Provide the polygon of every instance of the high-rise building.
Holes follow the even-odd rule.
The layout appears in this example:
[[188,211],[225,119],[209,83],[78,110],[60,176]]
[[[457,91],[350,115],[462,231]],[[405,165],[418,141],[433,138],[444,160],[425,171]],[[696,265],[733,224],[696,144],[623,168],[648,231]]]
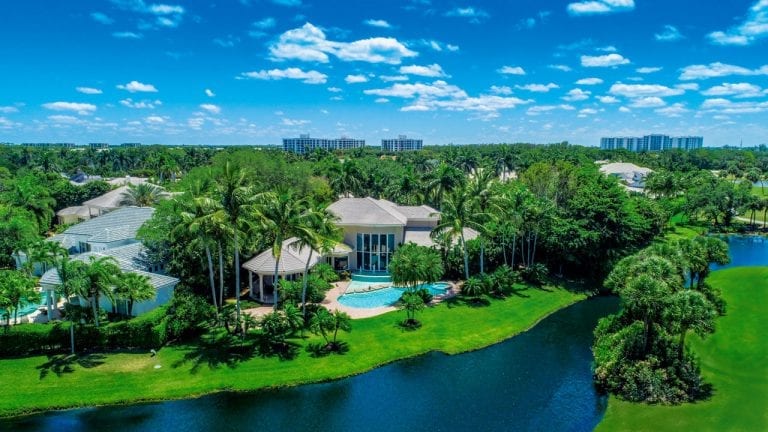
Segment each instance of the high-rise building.
[[423,146],[423,140],[419,139],[408,138],[406,135],[400,135],[395,139],[382,139],[381,146],[382,151],[389,152],[394,152],[414,150],[421,150]]
[[365,140],[355,139],[344,137],[336,139],[312,138],[307,134],[303,134],[298,138],[283,138],[283,150],[290,151],[299,154],[304,154],[312,151],[316,149],[321,149],[330,151],[337,150],[344,150],[365,147]]
[[703,147],[703,137],[699,136],[689,136],[671,137],[667,135],[657,134],[652,134],[641,137],[607,137],[601,138],[600,147],[603,150],[607,150],[624,149],[635,152],[658,151],[673,149],[688,150],[698,149]]

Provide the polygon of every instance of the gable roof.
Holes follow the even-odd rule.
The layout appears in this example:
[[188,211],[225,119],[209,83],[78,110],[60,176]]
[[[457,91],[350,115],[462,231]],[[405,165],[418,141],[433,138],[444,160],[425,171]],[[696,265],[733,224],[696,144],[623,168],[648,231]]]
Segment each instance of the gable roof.
[[437,211],[428,206],[400,206],[387,200],[368,197],[364,198],[342,198],[330,205],[327,209],[339,218],[338,225],[401,226],[406,226],[409,220],[438,220],[438,216],[432,216]]
[[50,240],[57,241],[64,244],[69,240],[65,237],[74,236],[87,236],[86,241],[93,242],[100,242],[105,243],[124,240],[135,239],[137,233],[140,227],[153,216],[154,209],[149,207],[124,207],[103,215],[80,223],[72,226],[61,234],[51,237]]

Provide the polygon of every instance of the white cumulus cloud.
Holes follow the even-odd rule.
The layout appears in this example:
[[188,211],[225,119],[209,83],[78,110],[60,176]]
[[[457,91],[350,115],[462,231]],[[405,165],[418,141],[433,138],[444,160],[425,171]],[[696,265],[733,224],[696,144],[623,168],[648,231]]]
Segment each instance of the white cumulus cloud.
[[552,89],[556,89],[560,87],[556,84],[551,82],[547,84],[536,84],[516,85],[515,87],[518,89],[534,92],[544,93],[548,92]]
[[568,13],[572,15],[582,15],[605,14],[630,11],[635,8],[634,0],[587,0],[568,4],[567,9]]
[[304,83],[311,84],[323,84],[327,82],[327,75],[326,75],[314,70],[304,71],[299,68],[292,67],[292,68],[255,71],[242,73],[239,77],[246,78],[264,80],[276,80],[289,79],[300,80]]
[[680,40],[684,37],[675,26],[671,25],[665,25],[662,32],[654,34],[654,36],[657,41],[668,42]]
[[221,107],[214,104],[202,104],[198,106],[209,113],[214,114],[220,114],[221,112]]
[[433,64],[426,66],[417,65],[401,66],[398,73],[410,75],[415,75],[427,77],[445,77],[446,75],[442,68],[439,64]]
[[135,80],[123,85],[118,85],[117,88],[128,91],[132,93],[139,92],[158,92],[154,85],[142,83]]
[[517,75],[524,75],[526,74],[525,70],[521,67],[517,66],[504,66],[497,71],[502,74]]
[[591,92],[583,90],[579,88],[576,88],[569,91],[566,96],[562,97],[563,100],[574,102],[575,101],[580,101],[588,99]]
[[368,82],[368,78],[364,75],[358,74],[360,75],[347,75],[345,78],[345,82],[349,83],[350,84],[359,83],[363,83]]
[[575,82],[575,84],[580,85],[596,85],[601,84],[604,82],[602,79],[594,77],[590,77],[592,78],[584,78],[579,80]]
[[76,112],[81,115],[87,115],[91,114],[97,110],[96,106],[92,104],[85,103],[69,102],[58,101],[43,104],[42,106],[47,109],[57,111],[72,111]]
[[657,72],[663,69],[662,67],[642,67],[636,69],[636,72],[642,74],[648,74]]
[[757,0],[748,10],[746,19],[738,25],[730,28],[725,31],[716,31],[708,34],[707,36],[711,43],[718,45],[740,45],[738,46],[750,45],[758,40],[768,36],[768,0]]
[[609,92],[612,94],[632,98],[647,97],[651,96],[664,97],[684,94],[685,90],[677,88],[671,88],[663,85],[655,84],[630,84],[616,83],[611,86]]
[[629,59],[626,58],[619,54],[615,53],[597,56],[581,55],[581,65],[585,67],[611,67],[630,63]]
[[384,28],[388,29],[392,27],[390,23],[385,20],[379,19],[369,19],[364,21],[364,24],[368,25],[368,26],[380,28]]
[[768,75],[768,65],[764,65],[757,69],[750,69],[739,66],[717,62],[706,65],[691,65],[683,68],[679,77],[680,80],[692,80],[713,78],[734,75],[748,76],[763,75]]
[[210,97],[214,97],[217,95],[210,89],[205,89],[204,93],[205,91],[206,96]]
[[764,90],[759,86],[749,83],[743,82],[741,83],[723,83],[722,85],[714,86],[701,92],[704,96],[733,96],[737,98],[752,98],[765,96],[768,92],[768,90]]
[[78,87],[77,86],[76,91],[80,93],[92,95],[101,94],[103,93],[102,90],[96,88],[88,87]]
[[403,58],[416,57],[418,53],[409,49],[396,39],[388,37],[377,37],[358,40],[351,42],[342,42],[329,40],[321,29],[307,22],[304,26],[287,31],[279,36],[278,40],[269,46],[270,56],[273,61],[295,60],[310,61],[325,63],[329,62],[329,56],[334,56],[343,61],[358,61],[374,63],[400,64]]

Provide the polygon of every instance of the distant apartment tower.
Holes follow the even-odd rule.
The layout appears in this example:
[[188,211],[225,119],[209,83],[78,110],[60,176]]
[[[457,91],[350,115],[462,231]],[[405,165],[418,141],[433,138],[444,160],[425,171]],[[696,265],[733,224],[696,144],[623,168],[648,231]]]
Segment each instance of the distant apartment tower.
[[290,151],[299,154],[304,154],[319,149],[330,151],[339,150],[344,150],[365,147],[365,140],[343,137],[336,139],[312,138],[307,134],[303,134],[298,138],[283,138],[283,150]]
[[702,148],[703,144],[703,137],[699,136],[689,136],[671,137],[667,135],[657,134],[653,134],[640,137],[607,137],[601,138],[600,147],[603,150],[609,150],[624,149],[635,152],[643,152],[669,150],[669,149],[690,150]]
[[419,139],[407,138],[407,135],[400,135],[395,139],[382,139],[381,146],[382,151],[389,152],[394,152],[416,150],[421,150],[423,146],[423,140]]
[[134,142],[135,143],[122,143],[121,142],[120,147],[129,148],[137,148],[143,146],[141,145],[143,144]]
[[45,148],[74,148],[76,144],[72,143],[23,143],[20,145],[28,147]]
[[106,150],[110,148],[109,143],[90,143],[88,144],[90,149],[101,150]]

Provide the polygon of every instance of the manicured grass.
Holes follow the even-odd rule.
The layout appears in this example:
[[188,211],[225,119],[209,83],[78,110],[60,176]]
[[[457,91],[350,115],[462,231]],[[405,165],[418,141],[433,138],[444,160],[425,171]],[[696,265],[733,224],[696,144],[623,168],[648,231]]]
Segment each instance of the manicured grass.
[[706,380],[714,386],[714,394],[710,400],[677,406],[652,406],[621,401],[611,396],[605,417],[596,429],[604,431],[630,430],[635,431],[768,431],[768,343],[765,318],[768,313],[768,267],[738,267],[713,273],[709,280],[712,285],[721,289],[728,304],[727,315],[718,319],[716,333],[704,341],[695,336],[689,336],[693,350],[700,357],[702,373]]
[[[558,288],[544,290],[530,288],[504,300],[492,300],[488,306],[472,307],[459,303],[438,305],[417,315],[424,325],[417,331],[404,331],[398,325],[405,313],[395,312],[372,318],[353,321],[353,332],[339,335],[351,347],[346,354],[312,358],[303,349],[294,360],[283,360],[273,357],[234,358],[211,346],[164,347],[155,358],[147,354],[127,353],[85,357],[92,364],[48,365],[50,358],[43,356],[0,361],[4,397],[0,398],[0,416],[18,415],[22,413],[59,408],[188,397],[223,390],[250,390],[328,380],[360,373],[386,363],[436,350],[452,354],[480,348],[498,342],[530,328],[546,316],[587,296]],[[314,337],[298,343],[303,344],[318,340]]]

